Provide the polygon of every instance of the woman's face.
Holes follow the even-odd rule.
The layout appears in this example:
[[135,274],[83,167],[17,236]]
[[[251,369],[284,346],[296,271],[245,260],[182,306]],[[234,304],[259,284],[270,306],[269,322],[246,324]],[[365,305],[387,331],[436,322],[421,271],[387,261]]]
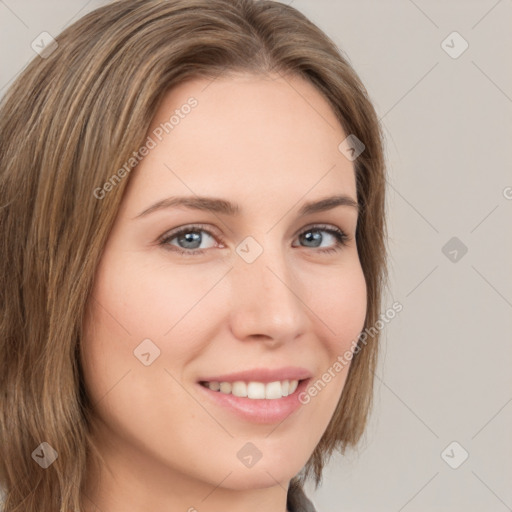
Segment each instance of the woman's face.
[[[199,78],[174,88],[163,100],[148,133],[147,154],[128,178],[130,182],[99,265],[85,323],[83,366],[87,389],[100,422],[96,434],[104,456],[116,476],[130,489],[152,486],[155,496],[179,483],[182,490],[204,488],[203,498],[213,488],[239,490],[283,485],[303,468],[324,432],[340,397],[349,367],[333,373],[332,368],[363,329],[366,307],[366,286],[355,241],[357,209],[342,202],[321,205],[321,201],[334,195],[357,199],[353,163],[337,149],[346,136],[326,101],[309,83],[299,78],[240,76],[207,81]],[[331,378],[305,405],[297,397],[306,391],[331,368]],[[298,389],[286,396],[287,381],[299,380]],[[343,244],[336,237],[339,229],[348,237]]]

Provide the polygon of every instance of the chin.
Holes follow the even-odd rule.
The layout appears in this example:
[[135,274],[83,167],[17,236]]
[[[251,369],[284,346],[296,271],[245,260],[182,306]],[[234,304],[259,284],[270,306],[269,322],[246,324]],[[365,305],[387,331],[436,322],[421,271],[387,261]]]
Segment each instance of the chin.
[[270,462],[264,463],[262,458],[251,467],[245,467],[240,463],[241,468],[231,468],[232,473],[229,476],[223,483],[223,487],[235,490],[244,490],[264,488],[276,486],[276,484],[286,485],[294,476],[298,474],[307,461],[307,456],[299,463],[293,464],[293,461],[285,460],[274,460]]
[[276,486],[277,484],[286,485],[296,473],[287,471],[283,471],[284,468],[275,469],[274,472],[261,468],[254,467],[247,470],[241,470],[233,471],[223,483],[222,487],[233,490],[246,490],[267,488]]

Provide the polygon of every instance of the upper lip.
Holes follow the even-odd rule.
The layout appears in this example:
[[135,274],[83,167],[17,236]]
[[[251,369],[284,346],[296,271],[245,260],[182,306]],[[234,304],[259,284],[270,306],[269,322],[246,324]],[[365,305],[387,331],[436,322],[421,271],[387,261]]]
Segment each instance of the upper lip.
[[230,382],[243,381],[248,382],[253,381],[265,383],[288,380],[301,380],[310,378],[313,375],[310,371],[302,367],[289,366],[275,369],[263,368],[258,368],[232,373],[205,377],[198,380],[201,382],[211,382],[215,381],[220,382]]

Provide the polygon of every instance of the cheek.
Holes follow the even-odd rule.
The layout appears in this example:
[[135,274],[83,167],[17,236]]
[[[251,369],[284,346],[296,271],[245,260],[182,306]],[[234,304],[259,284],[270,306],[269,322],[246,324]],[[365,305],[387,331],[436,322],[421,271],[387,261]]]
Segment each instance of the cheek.
[[[149,265],[145,262],[128,253],[132,260],[121,258],[122,252],[105,252],[98,269],[84,324],[84,339],[82,345],[82,365],[87,391],[93,403],[100,401],[103,407],[112,401],[111,407],[120,407],[119,417],[123,416],[123,410],[132,410],[135,403],[166,403],[157,397],[158,393],[166,392],[174,381],[165,370],[169,370],[176,379],[183,380],[183,372],[187,366],[208,344],[211,337],[205,334],[206,330],[222,321],[222,315],[227,312],[214,287],[227,273],[224,267],[205,267],[200,271],[194,271],[192,265],[177,270],[161,264]],[[148,367],[137,356],[149,351],[152,362]],[[113,422],[117,421],[111,413],[102,412]],[[157,395],[146,390],[159,390]]]
[[[329,269],[329,277],[323,270],[321,275],[312,276],[308,288],[315,291],[309,294],[307,304],[317,316],[318,333],[324,333],[317,337],[322,344],[322,363],[316,380],[312,381],[301,397],[301,401],[305,406],[305,410],[314,411],[314,420],[326,426],[334,412],[344,387],[352,359],[352,352],[363,328],[367,309],[367,288],[363,272],[358,260],[352,260],[340,269]],[[312,287],[313,281],[317,282],[317,288]]]
[[130,254],[124,259],[118,254],[108,255],[99,267],[93,294],[94,320],[98,338],[109,339],[109,346],[131,352],[145,339],[149,338],[162,348],[169,343],[170,338],[179,339],[186,332],[187,342],[173,344],[173,357],[178,358],[199,349],[200,339],[195,330],[220,313],[211,297],[218,295],[213,288],[226,274],[225,266],[207,267],[184,265],[180,267],[152,263],[148,264],[143,253],[139,256]]
[[360,334],[364,327],[367,305],[367,295],[366,282],[360,265],[355,265],[348,270],[334,274],[331,280],[325,280],[325,285],[315,294],[311,298],[314,310],[326,326],[324,330],[326,334],[322,339],[324,351],[323,363],[315,380],[312,380],[299,398],[308,417],[307,424],[315,424],[322,427],[311,432],[311,447],[316,446],[333,415],[339,402],[348,374],[352,359],[352,353]]
[[329,275],[318,276],[317,283],[321,284],[314,289],[312,281],[309,288],[316,291],[310,293],[309,297],[311,308],[317,315],[319,320],[325,327],[325,338],[329,354],[332,359],[345,352],[352,342],[357,339],[364,326],[367,307],[367,292],[366,283],[363,272],[358,260],[354,260],[342,268],[329,270]]

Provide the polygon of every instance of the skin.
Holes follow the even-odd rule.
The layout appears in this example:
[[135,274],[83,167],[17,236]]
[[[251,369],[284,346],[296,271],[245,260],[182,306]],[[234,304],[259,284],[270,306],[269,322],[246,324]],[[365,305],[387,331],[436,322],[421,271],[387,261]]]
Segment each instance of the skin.
[[[197,380],[202,376],[262,367],[302,366],[313,372],[315,382],[349,347],[363,329],[366,310],[366,285],[355,242],[357,210],[346,205],[300,217],[297,210],[305,203],[338,193],[357,199],[353,164],[337,148],[346,136],[328,104],[312,85],[298,77],[240,75],[208,80],[196,79],[179,85],[164,97],[148,135],[193,95],[199,104],[151,151],[134,170],[99,265],[86,317],[82,358],[85,381],[98,420],[92,432],[107,464],[98,476],[100,486],[87,488],[87,503],[91,510],[110,512],[170,510],[209,512],[286,511],[286,492],[290,480],[304,466],[324,432],[339,400],[349,369],[348,365],[317,395],[279,424],[254,424],[237,417],[227,409],[207,403],[197,388]],[[239,216],[180,207],[164,209],[133,219],[141,212],[161,199],[177,195],[214,196],[240,204]],[[212,235],[200,231],[202,242],[192,246],[174,239],[158,246],[158,239],[175,228],[201,223]],[[350,239],[331,253],[321,253],[321,248],[336,248],[336,238],[321,229],[319,242],[310,241],[300,234],[316,223],[343,230]],[[133,354],[137,346],[148,337],[160,349],[160,356],[146,367]],[[264,249],[255,262],[247,263],[235,249],[249,235]],[[242,464],[236,454],[250,440],[263,455],[251,469]],[[175,248],[204,248],[204,253],[190,257],[169,249]]]

